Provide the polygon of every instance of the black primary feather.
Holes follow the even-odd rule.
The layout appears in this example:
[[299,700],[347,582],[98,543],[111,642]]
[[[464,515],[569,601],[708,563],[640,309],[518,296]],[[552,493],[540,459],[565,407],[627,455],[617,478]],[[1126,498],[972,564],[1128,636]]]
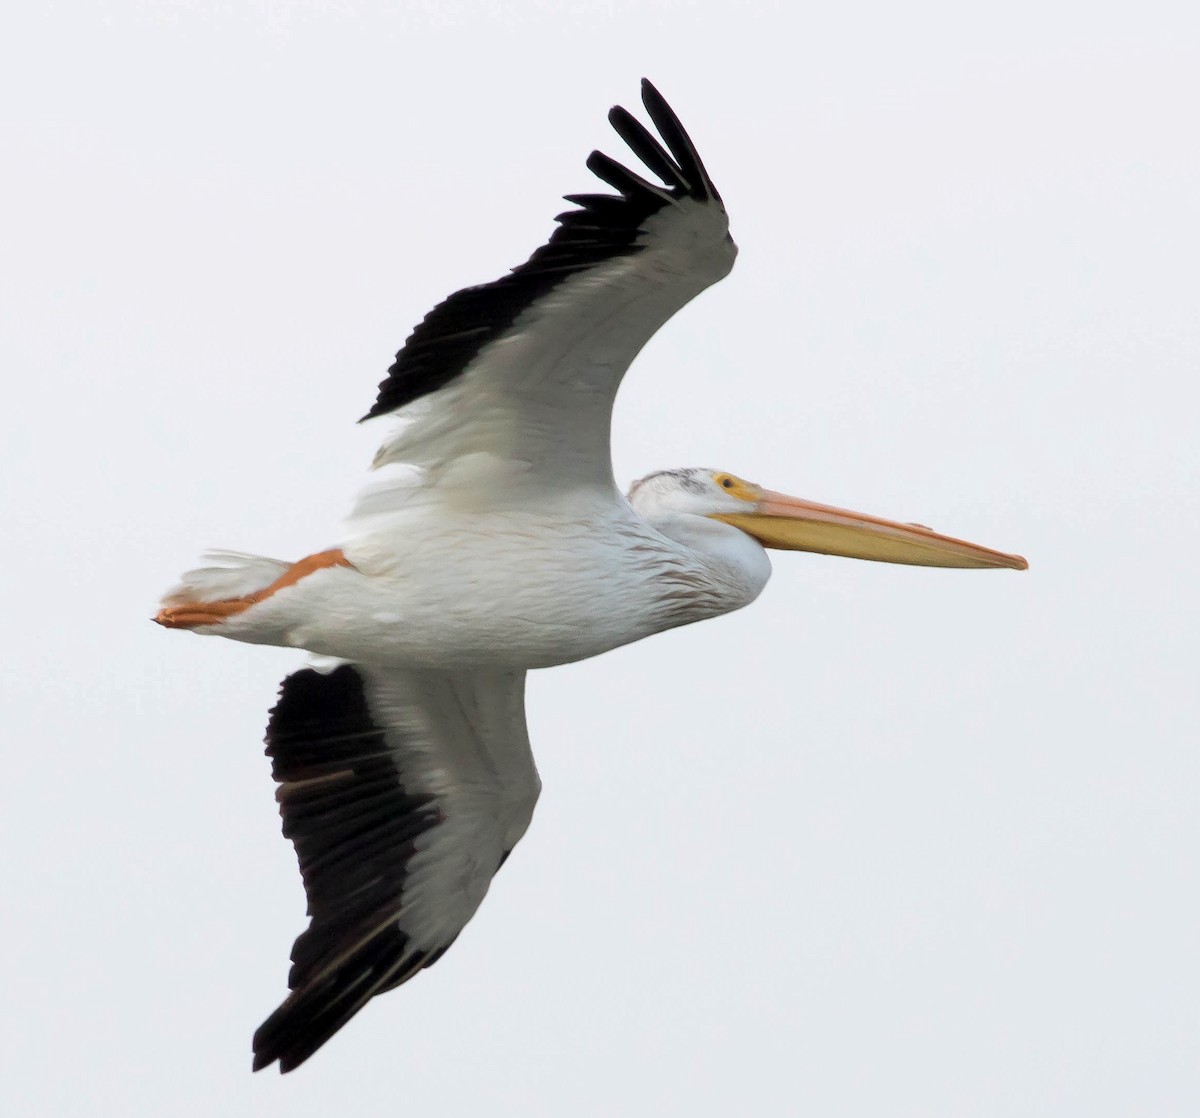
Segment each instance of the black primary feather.
[[254,1071],[276,1062],[287,1072],[306,1060],[375,995],[402,983],[438,957],[448,944],[434,952],[414,950],[398,922],[407,863],[417,839],[441,819],[435,796],[407,792],[384,731],[373,719],[360,673],[347,663],[327,675],[308,668],[285,678],[267,729],[267,755],[271,757],[284,833],[295,845],[307,897],[311,926],[295,940],[288,983],[292,993],[254,1034]]

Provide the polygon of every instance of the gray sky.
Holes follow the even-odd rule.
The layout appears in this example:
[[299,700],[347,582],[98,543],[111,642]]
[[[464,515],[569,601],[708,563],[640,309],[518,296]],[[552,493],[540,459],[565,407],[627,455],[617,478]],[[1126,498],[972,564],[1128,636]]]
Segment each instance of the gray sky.
[[[4,461],[5,779],[0,783],[5,1019],[0,1091],[8,1114],[189,1115],[467,1114],[1194,1115],[1200,1107],[1196,557],[1200,66],[1191,6],[1076,4],[735,5],[632,3],[381,4],[67,4],[2,18]],[[735,274],[677,317],[640,358],[617,404],[614,456],[624,481],[658,467],[712,464],[782,490],[897,517],[1029,556],[1028,574],[927,571],[783,554],[764,597],[748,611],[533,678],[529,719],[545,787],[532,827],[475,920],[437,968],[374,1003],[296,1075],[250,1075],[250,1034],[281,998],[304,903],[292,850],[281,838],[260,738],[278,681],[300,657],[165,632],[147,622],[158,594],[208,546],[294,558],[328,545],[385,428],[354,425],[411,325],[454,288],[494,278],[545,239],[560,194],[592,187],[582,162],[593,145],[623,155],[603,116],[615,100],[634,108],[640,75],[655,79],[691,131],[727,203],[742,252]]]

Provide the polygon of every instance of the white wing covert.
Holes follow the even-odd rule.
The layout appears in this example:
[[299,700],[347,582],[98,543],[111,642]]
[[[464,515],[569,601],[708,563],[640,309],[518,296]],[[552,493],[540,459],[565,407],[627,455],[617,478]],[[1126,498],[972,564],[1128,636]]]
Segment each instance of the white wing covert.
[[438,486],[455,463],[474,456],[520,483],[522,475],[533,479],[539,489],[613,485],[609,446],[610,411],[622,376],[645,343],[683,304],[730,272],[736,255],[724,206],[682,125],[653,85],[642,82],[643,102],[662,142],[620,106],[610,111],[610,123],[662,185],[650,182],[600,152],[593,152],[586,165],[620,194],[567,195],[579,207],[558,216],[559,229],[528,261],[492,283],[460,290],[434,309],[407,339],[366,418],[395,412],[411,421],[381,447],[375,465],[403,461],[425,469],[424,486]]
[[278,1060],[284,1072],[304,1062],[374,996],[406,981],[441,956],[477,910],[496,871],[527,828],[540,787],[527,736],[523,706],[524,672],[504,671],[461,673],[374,667],[346,663],[327,673],[307,668],[286,678],[267,730],[267,754],[272,758],[284,833],[296,846],[312,923],[293,945],[288,997],[254,1034],[254,1070]]

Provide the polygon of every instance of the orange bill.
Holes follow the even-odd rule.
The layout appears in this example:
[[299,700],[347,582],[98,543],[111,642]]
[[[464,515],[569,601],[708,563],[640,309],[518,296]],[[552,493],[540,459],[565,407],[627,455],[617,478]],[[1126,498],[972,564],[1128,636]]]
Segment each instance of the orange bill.
[[764,490],[751,512],[714,514],[714,518],[735,526],[770,548],[797,550],[890,563],[953,568],[1004,568],[1023,570],[1029,566],[1024,558],[939,534],[919,525],[896,522]]

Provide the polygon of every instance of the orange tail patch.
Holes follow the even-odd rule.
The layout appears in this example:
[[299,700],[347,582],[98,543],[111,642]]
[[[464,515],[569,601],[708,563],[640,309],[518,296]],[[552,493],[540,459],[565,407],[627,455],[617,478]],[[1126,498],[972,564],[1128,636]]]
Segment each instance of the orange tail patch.
[[298,582],[315,571],[332,567],[353,567],[341,549],[333,549],[308,556],[293,564],[285,573],[264,589],[242,597],[210,602],[186,603],[165,607],[156,614],[153,620],[164,627],[187,629],[218,623],[231,616],[241,613],[279,591]]

